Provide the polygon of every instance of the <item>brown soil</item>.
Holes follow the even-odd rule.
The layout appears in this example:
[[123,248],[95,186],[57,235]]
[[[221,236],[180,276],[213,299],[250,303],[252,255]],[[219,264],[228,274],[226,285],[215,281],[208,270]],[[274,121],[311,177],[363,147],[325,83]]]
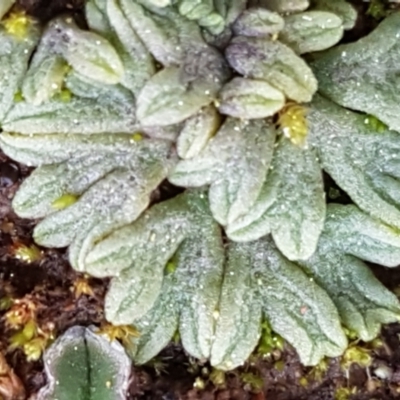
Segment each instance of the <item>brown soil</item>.
[[[179,344],[172,344],[159,355],[156,360],[147,366],[133,369],[129,399],[166,400],[212,400],[339,400],[339,392],[347,387],[353,393],[349,398],[362,400],[371,399],[382,400],[400,398],[400,324],[391,324],[384,329],[381,336],[382,345],[370,351],[374,361],[368,369],[354,365],[346,373],[342,368],[338,359],[329,360],[327,369],[318,377],[312,369],[303,367],[294,351],[287,345],[283,351],[275,350],[269,358],[254,357],[243,367],[226,375],[225,382],[215,385],[210,378],[211,369],[207,364],[201,365],[186,355]],[[13,213],[10,202],[21,183],[31,170],[13,162],[0,153],[0,300],[9,296],[15,299],[28,299],[37,306],[37,324],[43,328],[51,326],[56,334],[60,334],[72,325],[99,325],[104,321],[103,302],[108,280],[90,279],[89,283],[94,292],[93,296],[82,295],[77,300],[72,288],[79,275],[70,268],[64,250],[42,249],[42,257],[31,263],[24,262],[16,258],[16,252],[19,247],[32,244],[31,234],[35,221],[22,220]],[[4,311],[0,313],[0,353],[5,354],[9,366],[14,370],[26,392],[26,396],[20,395],[21,391],[11,391],[10,398],[3,394],[4,399],[16,400],[27,398],[36,392],[45,384],[42,361],[28,362],[20,350],[8,351],[9,339],[13,331],[5,326]],[[29,12],[44,21],[59,13],[68,12],[79,13],[84,0],[18,0],[19,5]],[[372,266],[378,278],[390,289],[395,290],[400,284],[400,271]],[[346,40],[350,41],[370,30],[375,23],[368,18],[361,21],[354,32],[347,35]],[[346,202],[346,196],[333,190],[340,200]],[[387,372],[385,378],[375,376],[382,370]],[[4,383],[0,376],[0,399]],[[365,2],[359,1],[358,6],[365,9]],[[327,178],[328,185],[333,187],[333,183]],[[205,385],[203,389],[195,388],[201,384]],[[161,192],[162,198],[166,193]]]
[[57,15],[64,13],[80,13],[84,4],[85,0],[17,0],[17,5],[22,9],[26,11],[30,14],[45,22]]

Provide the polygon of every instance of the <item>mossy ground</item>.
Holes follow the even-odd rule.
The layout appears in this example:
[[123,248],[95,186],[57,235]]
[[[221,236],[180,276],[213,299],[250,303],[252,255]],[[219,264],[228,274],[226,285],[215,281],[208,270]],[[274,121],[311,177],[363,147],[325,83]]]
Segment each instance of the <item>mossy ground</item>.
[[[147,366],[133,369],[130,391],[130,399],[169,400],[179,399],[256,400],[316,400],[375,399],[380,400],[400,398],[400,324],[393,324],[383,329],[380,346],[373,348],[362,343],[357,345],[367,349],[373,359],[368,369],[354,364],[347,372],[343,370],[340,359],[329,360],[327,364],[316,369],[302,367],[295,352],[286,346],[283,351],[277,349],[267,357],[254,357],[242,368],[223,376],[216,374],[206,365],[202,365],[187,357],[178,343],[172,344],[155,360]],[[104,320],[102,309],[108,280],[88,279],[92,294],[76,297],[76,282],[83,277],[69,268],[65,251],[41,249],[41,255],[29,263],[16,257],[21,246],[32,246],[31,235],[35,221],[20,220],[12,211],[10,201],[23,179],[30,173],[29,169],[10,161],[0,152],[0,306],[2,298],[27,299],[34,302],[37,308],[36,321],[39,327],[51,325],[57,335],[73,325],[100,325]],[[21,350],[7,351],[12,330],[6,325],[5,311],[0,311],[0,352],[6,355],[7,361],[21,380],[28,398],[45,384],[42,361],[28,362]],[[18,0],[19,6],[44,21],[61,12],[73,12],[79,17],[83,0]],[[356,27],[346,35],[344,41],[352,41],[368,33],[378,22],[366,13],[369,4],[360,0],[355,2],[362,16]],[[391,291],[400,288],[400,271],[378,267],[376,271],[378,277]],[[336,201],[347,202],[347,198],[334,186],[330,178],[326,177],[328,192]],[[176,188],[164,185],[152,200],[158,201],[176,194]],[[13,396],[12,387],[9,396],[3,400],[16,400],[24,398]],[[0,394],[4,382],[0,379]]]

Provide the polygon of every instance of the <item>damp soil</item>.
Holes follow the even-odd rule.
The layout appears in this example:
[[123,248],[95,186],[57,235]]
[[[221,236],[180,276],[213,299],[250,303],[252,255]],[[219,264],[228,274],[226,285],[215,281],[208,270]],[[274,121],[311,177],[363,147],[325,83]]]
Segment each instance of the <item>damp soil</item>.
[[[366,348],[372,357],[372,363],[368,369],[354,364],[347,370],[343,369],[339,359],[328,360],[326,369],[318,375],[314,369],[302,367],[294,350],[287,345],[281,350],[275,350],[267,357],[252,357],[246,365],[225,375],[219,382],[212,378],[212,370],[208,364],[202,364],[188,357],[179,343],[170,344],[149,366],[133,367],[128,399],[157,400],[322,400],[367,399],[386,400],[400,398],[400,324],[391,324],[383,328],[380,338],[380,345],[372,349],[368,344],[359,343],[359,346]],[[91,295],[82,295],[77,298],[74,285],[82,276],[71,269],[64,249],[40,249],[40,256],[31,263],[17,258],[19,248],[32,245],[32,231],[36,221],[19,219],[12,210],[11,201],[18,188],[31,170],[10,160],[0,152],[0,309],[2,299],[12,298],[35,304],[37,325],[45,330],[50,327],[57,336],[73,325],[98,326],[104,323],[103,302],[109,281],[90,278],[88,282],[93,291]],[[46,382],[42,361],[27,361],[21,350],[9,350],[9,340],[14,331],[5,324],[5,311],[0,311],[0,371],[2,354],[17,378],[11,382],[0,375],[0,399],[9,400],[34,399],[34,395]],[[67,12],[80,16],[84,0],[18,0],[18,6],[45,22],[56,15]],[[352,41],[366,34],[376,25],[376,21],[365,15],[366,2],[355,1],[362,15],[355,29],[345,36],[344,41]],[[400,286],[400,269],[391,269],[371,265],[372,270],[385,286],[396,292]],[[347,203],[348,199],[327,175],[325,181],[331,201]],[[154,202],[176,194],[176,189],[165,184],[154,196]]]

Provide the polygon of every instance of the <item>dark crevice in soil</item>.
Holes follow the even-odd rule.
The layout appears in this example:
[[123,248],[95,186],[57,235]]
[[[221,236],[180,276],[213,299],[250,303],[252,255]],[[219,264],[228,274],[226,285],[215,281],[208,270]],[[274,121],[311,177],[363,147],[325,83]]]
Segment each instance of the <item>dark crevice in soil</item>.
[[81,14],[85,1],[86,0],[17,0],[17,6],[21,9],[25,11],[29,14],[37,18],[44,23],[48,22],[52,18],[57,15],[65,13],[76,14]]

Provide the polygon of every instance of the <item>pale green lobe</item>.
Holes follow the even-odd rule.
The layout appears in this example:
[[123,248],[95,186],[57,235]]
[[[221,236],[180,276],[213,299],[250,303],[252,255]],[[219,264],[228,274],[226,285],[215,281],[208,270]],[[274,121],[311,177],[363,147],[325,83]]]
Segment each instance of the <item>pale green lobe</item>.
[[106,14],[106,2],[99,2],[95,0],[88,0],[85,5],[85,18],[88,25],[89,29],[105,37],[108,37],[112,35],[111,31],[111,27]]
[[[115,276],[111,283],[106,299],[105,310],[107,319],[115,324],[128,324],[148,320],[152,314],[146,317],[146,313],[153,309],[157,312],[157,303],[163,283],[165,266],[173,256],[177,267],[174,273],[174,298],[168,301],[168,306],[177,307],[180,314],[180,327],[182,340],[187,351],[194,356],[201,358],[208,358],[210,354],[212,337],[215,325],[214,312],[218,305],[223,268],[224,255],[220,230],[212,218],[204,194],[190,192],[155,206],[147,212],[133,224],[116,231],[96,245],[86,258],[86,271],[96,276]],[[150,326],[149,341],[153,334],[164,335],[158,330],[154,331]],[[173,313],[170,318],[175,318]]]
[[250,8],[244,11],[234,23],[232,27],[234,33],[238,36],[240,35],[254,37],[267,37],[279,33],[284,27],[285,21],[279,14],[263,8],[255,7],[254,8]]
[[74,326],[66,331],[44,354],[44,361],[47,383],[39,392],[37,396],[38,400],[69,400],[73,398],[77,400],[122,400],[126,398],[128,392],[131,363],[122,346],[116,340],[110,343],[107,339],[95,334],[92,330],[79,326]]
[[225,23],[224,19],[215,9],[213,0],[181,0],[178,5],[178,9],[181,15],[182,15],[190,20],[194,20],[198,22],[199,26],[205,27],[207,29],[213,34],[218,35],[223,31],[225,27]]
[[70,161],[58,164],[45,165],[35,169],[28,179],[24,181],[13,200],[13,209],[21,218],[42,218],[56,211],[52,206],[53,202],[62,196],[67,193],[79,196],[83,193],[94,183],[113,170],[116,166],[113,158],[109,156],[105,159],[106,155],[102,154],[88,157],[77,158]]
[[[261,121],[259,124],[251,122],[235,131],[235,123],[232,119],[230,124],[225,125],[225,132],[233,129],[236,134],[231,134],[232,139],[236,139],[236,143],[232,140],[231,145],[236,145],[236,148],[232,148],[232,152],[226,160],[225,165],[221,165],[224,169],[212,184],[209,191],[210,207],[214,217],[217,221],[223,225],[228,225],[238,219],[241,215],[245,214],[247,209],[255,202],[262,188],[262,184],[271,161],[274,132],[272,128]],[[223,131],[220,138],[226,135]]]
[[280,251],[290,260],[306,259],[313,254],[317,246],[318,240],[323,227],[325,215],[325,201],[321,169],[317,160],[314,150],[307,148],[301,148],[293,144],[289,140],[282,138],[274,154],[271,170],[256,201],[243,216],[227,226],[227,234],[230,239],[237,241],[249,241],[257,239],[271,232]]
[[28,63],[31,55],[39,39],[40,32],[36,24],[32,22],[28,29],[26,38],[22,40],[6,32],[4,28],[0,26],[0,110],[0,124],[3,125],[4,119],[7,113],[11,108],[14,102],[14,97],[19,91],[25,74],[28,68]]
[[[35,241],[49,247],[70,246],[69,253],[70,262],[75,269],[82,270],[86,268],[85,259],[88,252],[93,248],[94,244],[114,230],[135,220],[148,206],[151,193],[158,186],[168,173],[170,164],[167,159],[169,147],[166,142],[157,148],[149,143],[143,142],[136,153],[123,153],[118,157],[103,154],[92,155],[71,160],[63,164],[40,167],[27,181],[14,201],[17,207],[23,215],[49,216],[36,226],[34,233]],[[78,201],[67,208],[55,213],[52,207],[54,200],[67,193],[78,195],[82,194]],[[51,168],[61,174],[59,179],[49,179],[42,173]],[[39,191],[33,198],[29,195],[34,195]]]
[[198,22],[199,26],[206,28],[211,34],[215,35],[219,35],[223,33],[225,28],[225,22],[222,16],[215,12],[213,12],[204,17],[199,19]]
[[2,0],[0,4],[0,20],[4,17],[14,4],[16,0]]
[[124,72],[123,65],[120,58],[114,48],[103,38],[90,32],[81,32],[80,35],[75,35],[74,40],[74,45],[69,46],[65,56],[67,62],[78,72],[83,75],[100,82],[107,84],[115,84],[120,82]]
[[[188,192],[173,199],[154,206],[132,225],[116,231],[97,245],[85,260],[89,270],[116,276],[112,281],[106,299],[105,311],[107,319],[116,324],[133,323],[143,334],[133,342],[139,346],[132,354],[137,362],[143,363],[159,352],[170,339],[175,331],[179,322],[180,335],[186,351],[193,356],[202,359],[209,359],[213,342],[223,275],[224,251],[220,229],[211,216],[206,198],[202,192]],[[164,272],[169,261],[177,266],[173,272]]]
[[400,304],[396,296],[384,287],[376,278],[372,272],[358,257],[371,262],[378,262],[382,265],[394,267],[400,263],[400,237],[398,233],[365,214],[353,205],[345,206],[331,203],[328,208],[327,221],[316,253],[303,264],[312,274],[318,284],[326,290],[335,304],[346,327],[357,333],[362,340],[369,341],[375,338],[379,334],[382,324],[390,323],[398,321],[400,316]]
[[69,18],[61,19],[52,22],[65,35],[62,40],[66,41],[61,50],[63,56],[70,65],[80,74],[86,77],[105,84],[115,84],[120,82],[124,72],[124,68],[120,57],[113,46],[103,37],[93,32],[80,30]]
[[91,135],[89,141],[85,135],[76,134],[62,135],[57,134],[47,135],[22,135],[13,133],[3,132],[0,136],[0,143],[3,150],[7,155],[21,163],[31,166],[41,166],[45,164],[54,164],[68,161],[72,158],[77,159],[90,155],[96,157],[96,153],[113,157],[117,154],[121,157],[122,155],[133,156],[136,152],[139,154],[145,153],[147,147],[155,146],[155,150],[166,145],[164,141],[158,140],[150,141],[146,140],[142,143],[135,142],[132,138],[132,135],[124,134],[105,134]]
[[251,274],[253,257],[251,246],[240,244],[231,243],[228,252],[218,310],[216,314],[216,321],[215,338],[213,342],[210,362],[215,368],[223,370],[231,370],[243,364],[248,358],[256,346],[260,336],[261,310],[262,303],[255,290],[256,284]]
[[171,0],[148,0],[150,4],[151,4],[157,7],[166,7],[170,5],[171,5]]
[[187,18],[193,20],[197,20],[202,18],[206,16],[212,12],[214,7],[212,0],[180,0],[178,8],[180,13]]
[[218,108],[221,113],[235,118],[244,119],[251,119],[266,118],[272,116],[284,107],[285,101],[285,97],[283,93],[272,86],[265,81],[259,80],[236,77],[225,85],[220,92],[219,106]]
[[210,93],[202,92],[189,87],[182,81],[179,68],[170,67],[166,68],[159,72],[146,83],[139,95],[137,101],[137,120],[144,126],[164,126],[178,123],[190,117],[195,114],[203,107],[208,105],[212,100]]
[[183,242],[176,255],[177,269],[176,275],[178,281],[177,286],[181,288],[181,295],[177,294],[177,300],[180,305],[180,315],[179,330],[183,346],[190,355],[199,359],[209,359],[213,340],[216,320],[215,316],[218,306],[223,271],[224,257],[224,250],[220,228],[213,220],[209,212],[204,217],[209,219],[198,228],[198,232],[191,235],[190,239]]
[[[51,21],[47,27],[42,37],[40,47],[33,64],[36,69],[42,60],[52,55],[57,55],[65,59],[72,68],[79,74],[96,82],[107,85],[119,83],[124,73],[124,67],[119,55],[116,50],[106,38],[94,32],[80,30],[70,17],[60,17]],[[107,22],[102,21],[104,25]]]
[[310,264],[315,263],[310,266],[310,270],[318,283],[322,287],[326,290],[338,309],[340,315],[344,325],[353,332],[355,332],[360,339],[367,342],[376,338],[380,333],[382,325],[392,323],[398,322],[400,318],[400,305],[397,297],[383,286],[376,278],[370,269],[362,262],[351,256],[336,256],[335,263],[327,261],[322,257],[315,256],[310,259]]
[[325,356],[334,357],[341,355],[347,346],[346,337],[341,327],[339,316],[333,303],[325,291],[309,278],[298,266],[284,258],[274,245],[271,239],[267,238],[247,245],[252,247],[254,277],[257,281],[260,295],[263,299],[263,309],[274,330],[296,348],[301,361],[305,365],[317,365]]
[[56,133],[73,134],[90,134],[115,132],[122,133],[132,133],[137,127],[135,115],[135,102],[132,93],[120,85],[104,85],[74,73],[67,77],[65,84],[73,95],[70,101],[66,102],[56,97],[38,106],[33,105],[25,101],[17,103],[7,115],[2,127],[4,131],[21,133],[30,135],[35,134],[52,134]]
[[265,7],[273,11],[278,12],[284,14],[289,13],[293,13],[302,11],[306,10],[309,6],[309,0],[260,0],[260,4]]
[[247,0],[214,0],[215,8],[220,15],[224,18],[226,25],[231,25],[239,16],[246,8]]
[[400,137],[397,132],[386,130],[378,132],[369,124],[366,116],[345,109],[317,95],[313,101],[308,118],[310,127],[310,139],[317,150],[321,165],[324,169],[361,209],[391,226],[400,227],[399,165]]
[[336,1],[328,0],[313,0],[312,9],[314,10],[327,11],[335,14],[341,18],[343,22],[343,27],[347,30],[352,29],[355,25],[357,18],[357,12],[352,4],[351,4],[345,0],[334,0]]
[[[131,181],[127,186],[120,185],[113,188],[116,193],[121,192],[120,206],[116,211],[112,209],[113,213],[100,220],[96,224],[92,219],[88,224],[86,228],[78,233],[74,240],[71,244],[69,250],[69,259],[72,266],[77,270],[86,270],[86,256],[100,240],[107,236],[112,232],[117,229],[136,220],[139,216],[149,205],[152,193],[166,177],[170,169],[170,162],[164,158],[166,155],[162,153],[155,153],[147,159],[138,160],[139,162],[134,174],[124,175]],[[102,209],[100,214],[104,216],[104,212]]]
[[275,172],[271,176],[271,185],[279,185],[279,196],[271,211],[275,218],[272,228],[272,235],[278,248],[290,259],[306,259],[314,252],[317,245],[319,236],[322,230],[325,216],[325,198],[323,187],[322,173],[314,151],[297,147],[287,140],[282,140],[280,151],[276,152],[276,163],[274,163]]
[[[106,299],[105,310],[107,319],[115,324],[136,324],[144,330],[144,337],[138,340],[139,347],[137,357],[143,363],[156,351],[161,351],[160,344],[154,342],[155,338],[161,338],[162,343],[167,342],[175,331],[178,315],[180,335],[186,351],[193,356],[202,359],[209,359],[214,335],[223,274],[224,250],[220,229],[211,216],[206,198],[203,193],[189,192],[155,206],[147,212],[137,221],[131,225],[116,231],[97,245],[86,259],[87,271],[97,276],[112,275],[116,276],[112,281]],[[165,267],[169,261],[176,265],[175,271],[164,276]]]
[[387,267],[395,267],[399,264],[400,254],[400,235],[398,230],[382,223],[378,220],[363,212],[354,205],[342,206],[335,204],[330,204],[328,208],[327,220],[324,229],[325,242],[327,242],[333,251],[338,251],[344,254],[348,254],[363,259],[372,263],[378,263]]
[[[106,319],[114,325],[125,325],[134,323],[135,320],[143,317],[154,305],[161,292],[163,277],[163,269],[168,259],[159,255],[156,260],[152,257],[142,257],[112,280],[106,296],[104,310]],[[164,255],[171,255],[169,252]]]
[[147,80],[156,72],[155,63],[150,53],[140,38],[131,26],[129,21],[123,11],[119,0],[111,0],[107,2],[107,7],[106,11],[111,29],[109,36],[110,43],[114,46],[120,56],[124,69],[124,73],[121,79],[121,84],[137,95]]
[[168,179],[175,185],[189,187],[199,187],[205,185],[211,185],[209,193],[210,205],[214,218],[223,225],[230,224],[247,211],[258,197],[271,161],[275,139],[275,131],[272,126],[261,120],[254,120],[242,122],[229,117],[215,137],[210,140],[204,151],[194,158],[180,161],[170,175]]
[[208,142],[218,129],[220,124],[220,117],[215,107],[211,105],[206,107],[205,107],[192,117],[186,120],[177,140],[177,151],[180,158],[187,159],[192,158],[200,154],[201,152],[206,146]]
[[[225,18],[227,14],[230,1],[226,0],[215,0],[214,2],[215,8],[217,11],[219,13]],[[236,3],[239,1],[235,0],[231,3]],[[238,0],[241,1],[243,0]]]
[[86,258],[86,271],[95,276],[117,276],[112,281],[106,297],[105,311],[107,320],[115,324],[129,324],[142,317],[153,307],[161,290],[164,268],[186,236],[188,231],[188,211],[185,204],[185,199],[181,196],[152,208],[133,224],[116,231],[95,246]]
[[176,24],[181,18],[174,22],[166,16],[154,14],[148,11],[141,5],[136,2],[129,0],[119,0],[121,9],[129,22],[132,28],[156,60],[165,66],[176,66],[182,61],[184,48],[182,46],[179,34],[179,28]]
[[[135,181],[135,177],[133,173],[122,169],[117,169],[98,182],[82,195],[79,201],[67,208],[49,216],[38,224],[34,231],[34,237],[36,242],[44,246],[51,247],[65,247],[70,245],[74,240],[76,236],[82,230],[86,231],[102,221],[107,222],[128,218],[128,213],[134,205],[141,211],[146,208],[147,204],[146,198],[139,198],[140,189]],[[114,190],[121,193],[117,196],[113,195]]]
[[231,41],[225,52],[227,60],[234,69],[241,74],[249,78],[265,80],[271,85],[283,92],[287,97],[298,102],[309,102],[317,89],[317,82],[311,70],[308,66],[291,48],[280,42],[271,40],[267,38],[257,38],[238,36]]
[[57,93],[61,91],[66,73],[68,68],[66,63],[59,55],[51,55],[47,56],[43,54],[40,60],[36,59],[37,52],[25,77],[22,88],[23,97],[30,103],[34,105],[39,105],[49,100]]
[[[112,276],[123,270],[135,265],[135,261],[140,261],[140,257],[161,257],[164,261],[167,247],[164,252],[155,252],[151,254],[151,249],[161,248],[162,245],[167,245],[171,248],[176,248],[186,235],[188,227],[187,216],[188,210],[180,197],[178,197],[153,207],[134,223],[115,232],[95,246],[86,259],[86,264],[87,270],[100,276]],[[171,258],[167,257],[166,261]],[[138,254],[136,258],[136,251]]]
[[151,310],[143,317],[135,321],[135,327],[139,330],[140,334],[139,338],[133,340],[133,348],[131,352],[136,364],[144,364],[155,357],[162,349],[168,345],[178,328],[179,314],[179,309],[176,298],[179,293],[174,275],[164,277],[163,285],[161,290],[160,295]]
[[124,69],[124,73],[121,79],[121,84],[130,90],[136,95],[140,90],[144,84],[155,72],[154,60],[143,42],[130,25],[128,18],[124,14],[119,0],[113,0],[109,1],[88,1],[85,6],[85,16],[90,29],[108,39],[120,56]]
[[62,21],[56,19],[49,24],[42,36],[39,44],[30,62],[29,69],[25,75],[22,87],[22,92],[23,98],[34,106],[38,106],[46,102],[63,89],[64,84],[64,80],[70,68],[62,56],[65,46],[65,44],[60,32],[63,32]]
[[296,53],[300,54],[314,52],[324,50],[333,46],[341,40],[344,30],[341,18],[330,12],[320,11],[308,11],[284,17],[284,28],[279,35],[279,40],[291,47]]
[[393,89],[399,86],[400,56],[400,13],[396,12],[384,20],[380,24],[373,32],[354,43],[338,46],[325,52],[311,64],[312,68],[318,79],[320,94],[345,107],[372,115],[385,123],[391,129],[400,130],[399,118],[400,108],[399,96]]

